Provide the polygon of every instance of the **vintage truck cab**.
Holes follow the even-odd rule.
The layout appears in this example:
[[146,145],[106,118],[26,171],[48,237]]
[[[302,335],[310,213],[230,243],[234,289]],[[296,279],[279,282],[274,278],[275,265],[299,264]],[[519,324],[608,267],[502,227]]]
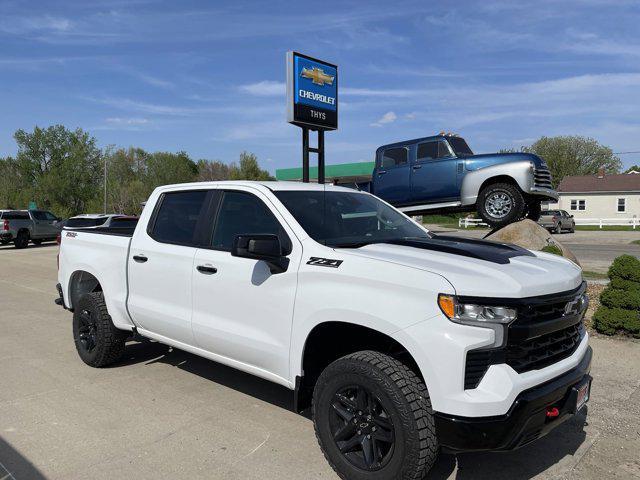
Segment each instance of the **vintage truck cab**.
[[558,194],[552,187],[551,176],[544,160],[538,156],[530,153],[499,153],[475,155],[462,137],[449,134],[441,134],[433,136],[404,141],[382,146],[377,149],[375,165],[368,190],[372,193],[407,213],[416,214],[438,211],[476,211],[484,221],[494,227],[500,227],[526,217],[536,220],[540,214],[540,203],[545,200],[558,200]]

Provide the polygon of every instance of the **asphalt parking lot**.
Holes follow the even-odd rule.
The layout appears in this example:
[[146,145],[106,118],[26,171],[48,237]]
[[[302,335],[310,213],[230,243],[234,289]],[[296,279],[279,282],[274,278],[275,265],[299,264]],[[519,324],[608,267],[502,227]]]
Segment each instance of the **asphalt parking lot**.
[[[0,246],[0,465],[0,479],[111,479],[115,478],[158,479],[336,479],[317,446],[311,421],[288,410],[293,398],[289,390],[203,359],[153,342],[130,342],[124,361],[111,368],[98,370],[85,366],[77,356],[71,338],[71,315],[54,305],[56,276],[56,245],[48,245],[20,250]],[[533,444],[515,452],[442,455],[430,479],[640,478],[640,342],[593,337],[594,359],[592,370],[594,381],[587,417],[580,415]]]

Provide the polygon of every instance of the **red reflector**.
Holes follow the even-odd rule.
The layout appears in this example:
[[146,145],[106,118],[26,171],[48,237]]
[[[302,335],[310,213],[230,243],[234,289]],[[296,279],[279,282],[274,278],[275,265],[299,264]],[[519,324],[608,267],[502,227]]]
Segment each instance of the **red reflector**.
[[3,223],[3,229],[4,231],[8,231],[9,229],[9,222],[6,218]]
[[549,407],[548,409],[547,407],[546,416],[548,418],[554,418],[558,417],[560,412],[559,411],[557,407]]

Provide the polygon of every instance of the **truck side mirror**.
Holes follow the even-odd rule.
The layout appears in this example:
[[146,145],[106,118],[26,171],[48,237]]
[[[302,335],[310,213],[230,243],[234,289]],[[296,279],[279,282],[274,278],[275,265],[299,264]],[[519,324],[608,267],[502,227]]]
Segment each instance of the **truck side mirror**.
[[282,273],[287,270],[289,263],[289,259],[283,255],[281,243],[277,235],[267,234],[249,234],[247,235],[239,235],[235,237],[231,252],[231,256],[265,261],[269,266],[272,274]]

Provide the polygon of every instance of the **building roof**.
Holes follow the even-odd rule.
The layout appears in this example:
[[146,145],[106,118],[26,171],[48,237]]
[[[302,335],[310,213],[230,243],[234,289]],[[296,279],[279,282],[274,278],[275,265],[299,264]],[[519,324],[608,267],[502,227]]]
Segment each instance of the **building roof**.
[[[354,162],[356,163],[334,164],[325,165],[325,178],[328,182],[335,178],[342,178],[367,177],[370,179],[374,166],[374,162]],[[277,180],[300,180],[302,177],[302,167],[294,168],[276,169],[276,175]],[[310,179],[317,178],[318,172],[318,167],[310,167]]]
[[565,176],[558,187],[558,192],[563,193],[610,192],[640,192],[640,175],[616,174],[605,174],[601,176],[597,175],[575,176]]

